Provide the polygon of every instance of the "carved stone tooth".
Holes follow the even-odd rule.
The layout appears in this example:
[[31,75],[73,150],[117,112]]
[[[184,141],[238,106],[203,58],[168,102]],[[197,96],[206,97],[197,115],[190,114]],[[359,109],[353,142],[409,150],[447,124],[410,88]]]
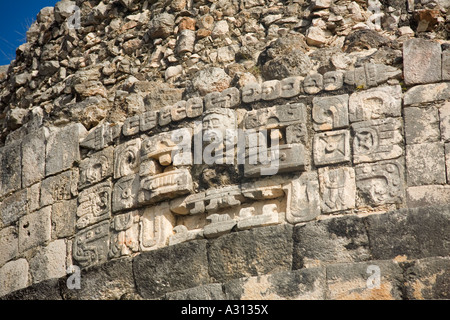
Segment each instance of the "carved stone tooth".
[[262,99],[267,101],[274,100],[280,97],[281,95],[281,84],[279,80],[269,80],[271,81],[266,81],[262,83],[261,97]]
[[262,92],[261,85],[257,83],[249,83],[242,88],[242,101],[245,103],[250,103],[255,102],[261,100],[261,96]]
[[295,77],[284,78],[286,79],[281,80],[281,97],[284,98],[291,98],[296,96],[300,94],[302,89],[302,82],[303,78],[298,76],[293,76]]
[[323,77],[321,74],[317,73],[316,74],[308,75],[304,80],[303,85],[303,89],[305,93],[310,94],[316,94],[323,90]]

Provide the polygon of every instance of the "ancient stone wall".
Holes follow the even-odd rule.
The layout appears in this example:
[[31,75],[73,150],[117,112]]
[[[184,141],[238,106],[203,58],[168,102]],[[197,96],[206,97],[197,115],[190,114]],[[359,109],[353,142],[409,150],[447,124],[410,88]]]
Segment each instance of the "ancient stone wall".
[[[17,49],[17,58],[0,76],[1,137],[0,160],[0,295],[8,299],[34,298],[77,299],[145,298],[274,299],[338,299],[342,298],[383,299],[448,298],[449,280],[450,118],[450,48],[448,40],[448,2],[429,2],[277,1],[259,0],[221,1],[65,1],[42,10],[27,34],[28,42]],[[81,267],[82,289],[68,289],[67,278]],[[381,281],[375,289],[366,284],[374,265],[381,273]],[[108,278],[111,284],[102,288],[102,277]]]

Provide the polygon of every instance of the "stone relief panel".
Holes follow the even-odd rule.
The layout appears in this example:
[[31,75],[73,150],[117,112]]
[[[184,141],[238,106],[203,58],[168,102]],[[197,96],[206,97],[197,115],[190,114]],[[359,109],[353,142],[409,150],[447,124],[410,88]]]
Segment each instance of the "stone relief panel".
[[331,131],[320,133],[315,134],[314,139],[313,147],[314,161],[315,165],[318,166],[348,162],[351,160],[350,141],[350,130],[339,130],[337,131]]
[[114,147],[108,147],[103,150],[99,152],[93,154],[81,161],[80,166],[80,175],[78,187],[81,189],[101,181],[113,175],[113,159]]
[[77,220],[76,225],[79,230],[103,220],[109,219],[111,215],[111,197],[112,185],[110,181],[107,181],[81,191],[78,197]]
[[52,204],[59,201],[64,200],[68,200],[74,197],[78,194],[77,188],[79,181],[79,175],[78,170],[70,170],[54,176],[49,177],[41,182],[41,190],[40,203],[41,207]]
[[117,179],[130,174],[137,173],[139,170],[140,161],[140,157],[141,139],[137,138],[124,143],[117,146],[114,151],[114,178]]
[[344,167],[333,169],[326,167],[324,168],[319,168],[318,172],[319,176],[320,192],[322,201],[321,206],[323,213],[329,213],[351,209],[355,207],[356,190],[355,173],[354,169],[350,167]]
[[103,221],[97,224],[78,232],[75,237],[72,250],[73,258],[81,267],[86,267],[106,262],[108,257],[110,232],[110,221]]
[[348,95],[338,95],[340,96],[320,97],[315,97],[313,100],[312,116],[313,120],[313,126],[314,130],[319,131],[323,131],[344,128],[348,126],[348,99],[349,99]]
[[159,204],[145,208],[142,215],[140,223],[140,249],[143,251],[148,251],[157,249],[168,245],[169,238],[173,233],[173,228],[175,224],[175,219],[170,210],[168,202],[164,202]]
[[139,251],[139,224],[140,216],[138,211],[134,211],[114,216],[111,222],[111,230],[110,245],[109,258],[117,258],[121,256],[126,256]]
[[138,203],[138,194],[140,186],[140,179],[139,174],[133,174],[121,178],[115,183],[112,195],[112,212],[116,212],[137,207]]

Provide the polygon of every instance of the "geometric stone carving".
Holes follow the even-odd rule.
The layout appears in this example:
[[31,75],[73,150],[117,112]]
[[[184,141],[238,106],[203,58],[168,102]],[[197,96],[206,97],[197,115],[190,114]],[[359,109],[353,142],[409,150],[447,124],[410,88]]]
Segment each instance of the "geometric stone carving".
[[126,136],[131,136],[139,133],[140,129],[140,117],[139,115],[135,115],[135,116],[127,118],[124,122],[122,129],[123,135]]
[[76,225],[78,229],[81,229],[94,224],[105,219],[109,219],[111,214],[111,181],[106,181],[108,182],[101,183],[80,192],[78,197],[77,220]]
[[401,145],[403,140],[401,132],[402,123],[400,119],[394,118],[387,118],[360,122],[352,124],[352,128],[354,133],[353,149],[354,157],[354,163],[371,162],[381,160],[397,158],[403,154],[403,151]]
[[355,208],[355,196],[356,192],[355,175],[354,169],[349,167],[342,167],[334,169],[327,167],[318,169],[321,198],[322,199],[321,206],[323,213],[329,213],[344,210]]
[[139,174],[133,174],[121,178],[115,183],[113,192],[112,201],[112,211],[116,212],[127,209],[135,208],[138,204],[138,195],[140,184],[139,178]]
[[214,108],[234,108],[238,106],[240,102],[240,92],[238,88],[233,87],[224,90],[221,92],[212,92],[208,94],[204,97],[204,106],[206,110]]
[[205,238],[215,238],[230,232],[236,225],[237,221],[233,219],[227,214],[213,214],[209,216],[208,215],[207,220],[211,224],[206,225],[203,230],[203,234]]
[[244,121],[246,129],[267,128],[266,129],[280,128],[293,124],[298,123],[306,123],[306,106],[301,103],[296,103],[294,104],[279,105],[263,109],[253,110],[246,113]]
[[262,83],[261,90],[261,99],[264,100],[268,101],[270,100],[274,100],[280,97],[281,95],[281,84],[279,80],[269,80],[271,81],[266,81]]
[[256,83],[249,83],[242,88],[242,102],[247,103],[256,102],[254,101],[259,101],[261,98],[262,89],[260,84]]
[[250,207],[242,208],[239,213],[239,219],[237,222],[237,230],[245,230],[250,229],[255,227],[259,227],[273,225],[281,223],[280,214],[278,206],[276,203],[267,203],[262,206],[262,213],[256,213],[256,208],[252,206]]
[[14,143],[1,148],[0,149],[0,198],[7,194],[14,191],[21,189],[21,143]]
[[398,77],[402,74],[402,70],[393,67],[380,64],[366,63],[362,66],[346,72],[345,71],[344,80],[345,84],[353,85],[358,88],[366,88],[376,86],[392,78]]
[[351,159],[349,138],[350,140],[350,134],[349,130],[340,130],[338,131],[331,131],[320,133],[315,134],[313,147],[314,161],[315,165],[324,165],[340,163],[347,162]]
[[141,218],[140,227],[141,225],[140,236],[140,249],[143,251],[148,251],[157,249],[167,245],[170,236],[173,234],[172,231],[175,224],[175,219],[170,211],[168,203],[165,202],[146,208]]
[[182,100],[174,104],[171,109],[171,115],[172,121],[180,121],[186,118],[187,117],[186,110],[186,101]]
[[314,130],[318,131],[322,131],[335,129],[342,128],[348,126],[348,101],[349,97],[346,93],[346,95],[333,96],[325,97],[315,97],[313,100],[312,116],[313,120],[313,126]]
[[126,142],[117,146],[114,151],[114,178],[117,179],[123,176],[139,172],[140,159],[140,155],[141,139],[137,138]]
[[184,242],[203,238],[203,229],[188,230],[186,226],[182,225],[178,225],[173,228],[173,230],[174,234],[169,238],[169,245],[173,245]]
[[80,173],[79,188],[81,189],[85,187],[99,182],[113,174],[113,159],[114,147],[109,147],[101,151],[93,154],[82,160],[80,164]]
[[326,72],[323,76],[323,80],[324,90],[326,91],[330,91],[337,90],[343,87],[344,79],[344,73],[341,71],[328,71],[330,72]]
[[51,239],[51,208],[52,207],[48,206],[40,210],[26,215],[20,218],[19,223],[19,252],[21,253],[29,249],[43,244]]
[[80,146],[86,148],[96,150],[100,150],[109,144],[111,144],[114,140],[120,136],[121,129],[121,125],[107,123],[103,123],[91,130],[89,132],[82,142],[81,140]]
[[79,179],[78,171],[74,170],[69,170],[58,175],[46,178],[41,184],[41,196],[40,203],[41,207],[52,204],[55,202],[62,200],[68,200],[77,195],[78,194],[77,187]]
[[78,123],[76,124],[69,125],[62,129],[59,129],[49,134],[46,147],[46,162],[45,171],[47,176],[66,170],[71,168],[74,162],[80,160],[79,143],[80,137],[85,136],[87,132],[83,125]]
[[193,188],[193,182],[189,170],[185,169],[175,169],[177,170],[168,171],[152,176],[141,177],[138,199],[139,204],[152,203],[166,199],[170,199],[183,194],[191,193]]
[[349,100],[349,118],[351,122],[369,120],[387,117],[401,117],[401,106],[402,90],[400,85],[395,86],[384,86],[358,92],[351,94]]
[[143,132],[148,131],[156,127],[158,123],[158,112],[156,111],[149,111],[142,113],[140,117],[140,131]]
[[441,45],[439,42],[413,38],[408,40],[403,43],[403,60],[404,78],[407,85],[437,82],[441,80]]
[[291,98],[296,96],[300,94],[301,90],[301,84],[303,77],[294,76],[293,77],[289,77],[282,80],[281,81],[281,97],[284,98]]
[[316,94],[323,90],[323,77],[321,74],[317,73],[316,74],[308,75],[304,80],[303,85],[303,89],[305,93],[310,94]]
[[203,99],[199,97],[195,97],[187,100],[186,107],[186,114],[188,118],[194,118],[202,115],[204,106],[203,105]]
[[284,185],[283,188],[287,195],[286,220],[292,224],[309,221],[314,219],[321,214],[318,176],[316,172],[306,172],[294,179],[289,183]]
[[106,262],[109,249],[109,237],[110,221],[104,221],[81,231],[77,233],[73,242],[73,250],[72,248],[73,259],[82,267],[86,267]]
[[308,134],[307,130],[306,125],[305,123],[300,123],[298,124],[294,124],[286,127],[286,143],[288,144],[292,144],[299,143],[306,144],[308,140]]
[[171,123],[171,112],[172,106],[165,106],[159,110],[159,115],[158,124],[161,126],[165,126]]
[[111,222],[111,229],[114,230],[111,234],[110,243],[109,258],[115,258],[126,255],[129,255],[135,252],[139,251],[139,219],[140,217],[137,211],[127,213],[114,216]]
[[393,203],[402,203],[404,196],[404,171],[402,163],[397,160],[389,160],[368,164],[357,165],[355,169],[356,177],[356,184],[359,196],[357,204],[360,205],[379,205]]

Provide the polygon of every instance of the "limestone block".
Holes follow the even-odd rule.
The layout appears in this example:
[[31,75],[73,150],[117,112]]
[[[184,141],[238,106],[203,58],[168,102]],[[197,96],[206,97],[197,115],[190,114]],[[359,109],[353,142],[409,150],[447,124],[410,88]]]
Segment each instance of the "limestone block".
[[70,199],[78,194],[77,187],[79,179],[78,171],[74,170],[69,170],[58,175],[50,177],[41,182],[41,188],[41,202],[40,200],[41,207],[52,204],[55,202],[63,200],[68,200]]
[[250,103],[255,102],[261,100],[262,89],[260,84],[256,83],[257,82],[253,82],[246,85],[242,88],[242,101],[245,103]]
[[199,286],[192,288],[167,293],[164,298],[166,300],[225,300],[225,294],[222,288],[222,284],[217,283],[208,284]]
[[[252,206],[241,209],[239,213],[239,218],[237,222],[237,230],[244,230],[251,229],[256,227],[260,227],[273,225],[278,224],[282,222],[282,218],[280,218],[280,215],[284,215],[284,212],[280,212],[279,204],[275,203],[267,203],[262,206],[262,208],[257,208],[257,206]],[[260,210],[262,212],[256,212]]]
[[402,143],[403,145],[402,128],[402,123],[400,119],[396,118],[388,118],[386,119],[381,119],[358,122],[352,124],[352,129],[354,133],[353,148],[353,155],[354,163],[371,162],[381,160],[396,158],[403,154]]
[[406,200],[407,206],[411,208],[433,206],[442,206],[447,205],[450,201],[450,186],[446,185],[425,185],[423,186],[418,186],[408,187],[406,191]]
[[0,266],[3,266],[7,262],[15,258],[18,254],[18,236],[17,231],[15,226],[10,226],[12,227],[7,227],[0,230]]
[[103,150],[96,153],[90,155],[86,158],[81,161],[80,166],[79,188],[81,189],[101,181],[113,175],[113,159],[114,147],[108,147]]
[[438,110],[434,107],[420,108],[422,107],[409,107],[404,109],[405,133],[406,144],[415,144],[431,142],[435,142],[440,140],[440,136],[439,121]]
[[305,93],[310,94],[316,94],[323,90],[323,77],[321,74],[317,73],[315,74],[309,75],[305,77],[303,84],[303,89]]
[[171,112],[172,106],[169,105],[164,107],[159,110],[159,114],[158,123],[160,126],[165,126],[171,123],[172,119],[171,118]]
[[328,71],[330,72],[326,72],[323,76],[323,80],[324,90],[327,91],[331,91],[338,90],[342,88],[344,83],[344,72],[342,71]]
[[320,191],[322,200],[321,205],[322,211],[325,213],[329,213],[344,210],[351,209],[355,207],[356,184],[355,179],[355,173],[354,168],[344,167],[333,169],[326,167],[318,169],[319,177]]
[[228,233],[237,225],[237,221],[233,219],[227,214],[214,214],[207,216],[207,221],[211,222],[204,227],[203,232],[205,238],[215,238]]
[[447,183],[449,183],[450,185],[450,143],[446,143],[445,146],[445,159],[446,167],[447,179]]
[[154,206],[148,207],[145,209],[140,222],[140,249],[143,251],[148,251],[157,249],[165,246],[168,244],[169,238],[173,233],[172,231],[175,225],[175,218],[170,210],[168,202],[164,202]]
[[27,189],[23,189],[23,190],[16,192],[3,200],[3,201],[0,205],[0,217],[1,221],[4,226],[10,225],[18,220],[23,216],[28,213],[29,209],[29,200],[27,192]]
[[300,123],[296,124],[290,125],[286,127],[286,143],[288,144],[292,144],[301,143],[305,145],[307,144],[308,138],[308,134],[307,130],[306,125],[305,123]]
[[77,209],[77,199],[70,200],[57,202],[52,205],[52,239],[70,237],[75,234],[75,230]]
[[85,138],[80,142],[80,146],[88,149],[99,150],[103,149],[103,148],[112,143],[115,139],[119,137],[122,128],[121,125],[117,124],[103,123],[94,128],[90,130]]
[[117,146],[114,151],[114,178],[117,179],[123,176],[139,172],[140,159],[140,155],[141,141],[139,137],[135,139],[131,140]]
[[140,129],[140,116],[138,115],[134,115],[136,116],[128,117],[124,122],[124,123],[122,127],[122,132],[124,136],[131,136],[139,133]]
[[345,95],[334,96],[324,97],[315,97],[313,100],[312,116],[313,120],[313,126],[314,130],[319,131],[331,130],[335,129],[344,128],[348,126],[348,101],[349,97],[346,93]]
[[29,265],[31,274],[33,278],[33,283],[38,283],[45,280],[49,279],[60,278],[66,275],[66,251],[67,246],[64,240],[56,240],[51,242],[45,247],[41,248],[34,257],[30,259]]
[[46,156],[46,176],[61,172],[72,167],[74,162],[80,161],[79,142],[87,133],[86,129],[80,124],[73,124],[50,133],[47,141]]
[[143,132],[150,130],[156,127],[158,123],[158,120],[159,116],[157,111],[146,111],[140,115],[140,131]]
[[450,79],[450,50],[446,49],[448,50],[443,51],[442,54],[442,80],[445,81],[449,81]]
[[199,97],[193,97],[195,98],[191,98],[186,101],[186,114],[188,118],[194,118],[198,117],[202,115],[204,106],[203,105],[203,99]]
[[0,287],[0,297],[17,290],[27,287],[29,279],[28,278],[29,266],[27,260],[23,258],[17,260],[11,261],[7,263],[2,267],[0,269],[0,281],[2,284]]
[[109,251],[110,221],[103,221],[102,222],[82,230],[76,233],[73,243],[73,248],[72,250],[73,258],[78,265],[82,267],[85,267],[103,263],[107,261],[108,251]]
[[236,88],[232,87],[224,90],[221,92],[212,92],[208,94],[204,97],[204,104],[206,110],[214,108],[233,108],[237,107],[240,103],[240,91]]
[[261,88],[261,99],[267,101],[274,100],[280,97],[281,95],[281,82],[278,80],[269,80],[271,81],[266,81],[262,83]]
[[247,129],[254,129],[263,128],[267,129],[280,128],[293,124],[300,123],[306,123],[306,106],[301,103],[294,103],[296,104],[277,105],[269,108],[253,110],[248,112],[247,113],[244,120],[246,130]]
[[171,109],[171,117],[172,121],[180,121],[186,118],[187,117],[186,110],[186,101],[182,100],[174,104]]
[[26,189],[28,190],[27,191],[28,195],[28,208],[29,212],[32,212],[39,209],[40,207],[40,201],[41,193],[40,191],[41,187],[41,183],[37,183]]
[[388,66],[381,64],[366,63],[363,67],[359,67],[352,70],[346,72],[344,76],[344,83],[360,88],[367,88],[377,86],[385,82],[389,79],[399,77],[402,73],[402,71],[394,67]]
[[19,221],[19,252],[23,252],[29,249],[43,244],[51,239],[51,206],[48,206],[39,210],[21,217]]
[[404,42],[403,47],[404,75],[405,82],[407,85],[437,82],[441,80],[442,65],[441,64],[441,56],[442,52],[440,43],[423,39],[413,38]]
[[441,137],[445,142],[450,141],[450,102],[445,102],[439,109],[440,129]]
[[374,119],[378,119],[384,117],[401,117],[401,105],[402,91],[400,86],[384,86],[357,92],[350,95],[349,102],[349,118],[351,122],[362,121]]
[[79,230],[103,220],[111,218],[111,198],[112,186],[110,181],[107,181],[81,191],[78,197],[77,220],[76,225]]
[[446,184],[445,164],[444,147],[443,143],[438,142],[436,143],[428,143],[412,145],[406,145],[406,156],[407,180],[408,186],[426,185],[435,184]]
[[112,198],[112,212],[117,212],[122,210],[135,208],[138,204],[138,194],[140,185],[139,174],[132,174],[121,178],[115,183]]
[[281,97],[284,98],[291,98],[296,96],[300,94],[302,90],[302,82],[303,78],[298,76],[292,76],[294,77],[289,77],[281,80],[280,84],[281,88]]
[[196,38],[196,34],[194,30],[184,29],[179,34],[177,41],[176,48],[176,52],[179,54],[183,54],[194,51],[195,40]]
[[290,223],[294,224],[309,221],[315,219],[320,213],[320,201],[318,177],[316,172],[306,172],[294,179],[289,183],[283,186],[283,188],[287,195],[286,220]]
[[13,192],[21,188],[21,146],[20,142],[16,142],[5,146],[0,149],[0,197],[2,197],[9,193]]
[[356,184],[358,193],[357,206],[372,205],[381,205],[391,203],[402,203],[405,197],[404,180],[404,167],[401,161],[397,160],[389,160],[387,161],[382,161],[370,164],[359,165],[355,167],[356,179]]
[[350,141],[349,143],[350,135],[350,130],[339,130],[337,131],[332,131],[320,133],[315,134],[314,139],[313,150],[314,158],[314,162],[316,166],[325,165],[339,163],[344,163],[351,160]]
[[450,82],[442,82],[444,83],[428,84],[415,86],[411,88],[405,93],[404,98],[404,105],[412,105],[430,102],[441,100],[445,100],[450,98]]
[[22,144],[22,187],[27,187],[35,183],[44,179],[45,175],[45,148],[46,138],[48,135],[48,131],[46,128],[42,128],[28,135],[23,139]]
[[135,252],[139,251],[139,220],[140,216],[138,211],[133,211],[122,214],[114,216],[114,217],[111,223],[111,229],[113,229],[110,240],[110,245],[109,258],[115,258],[131,254]]

